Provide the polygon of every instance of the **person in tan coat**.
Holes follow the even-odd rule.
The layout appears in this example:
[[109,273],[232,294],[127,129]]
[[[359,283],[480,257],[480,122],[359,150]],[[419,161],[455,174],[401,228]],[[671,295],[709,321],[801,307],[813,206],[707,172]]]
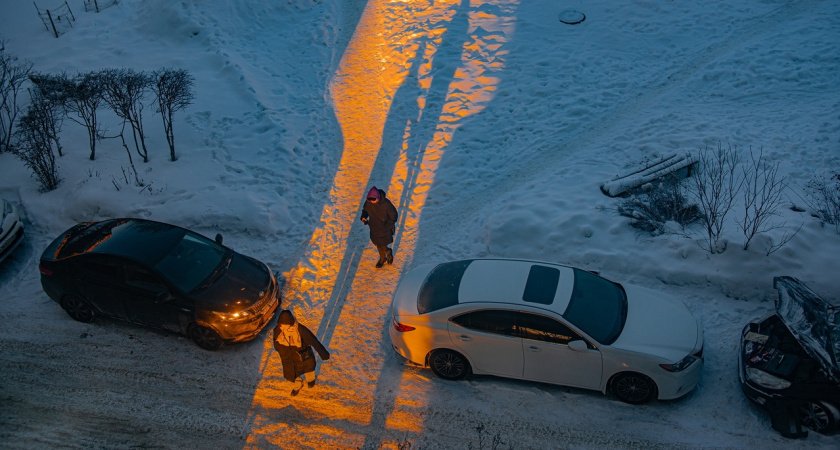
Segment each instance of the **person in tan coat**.
[[329,360],[330,353],[307,327],[297,322],[291,311],[283,310],[279,316],[277,326],[273,329],[274,347],[280,356],[283,368],[284,378],[295,383],[295,387],[291,391],[291,396],[296,396],[303,387],[304,379],[308,380],[307,385],[311,389],[316,383],[316,360],[313,351],[313,347],[323,361]]

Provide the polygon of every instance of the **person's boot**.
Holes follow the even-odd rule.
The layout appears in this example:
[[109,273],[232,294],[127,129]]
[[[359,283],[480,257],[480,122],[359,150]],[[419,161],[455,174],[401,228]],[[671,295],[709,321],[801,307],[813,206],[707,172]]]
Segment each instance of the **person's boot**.
[[379,259],[375,266],[376,268],[380,268],[384,265],[384,261],[381,259]]
[[392,249],[390,248],[388,248],[386,259],[387,264],[391,265],[393,262],[393,256]]

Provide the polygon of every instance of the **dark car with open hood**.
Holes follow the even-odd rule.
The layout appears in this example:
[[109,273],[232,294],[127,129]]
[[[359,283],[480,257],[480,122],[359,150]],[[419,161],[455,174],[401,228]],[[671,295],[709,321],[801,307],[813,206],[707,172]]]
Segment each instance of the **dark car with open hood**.
[[220,234],[214,241],[189,230],[169,224],[140,219],[122,218],[95,222],[81,223],[60,234],[42,253],[39,266],[43,290],[74,319],[83,322],[91,322],[100,315],[189,336],[201,349],[216,350],[224,343],[244,342],[254,339],[271,320],[281,301],[281,290],[274,275],[266,264],[222,246]]
[[779,295],[775,302],[775,313],[747,325],[742,332],[739,363],[739,378],[743,392],[748,398],[765,407],[770,415],[772,427],[786,437],[799,438],[807,436],[803,426],[824,434],[836,432],[840,419],[840,312],[840,301],[823,299],[795,277],[774,277],[774,285]]

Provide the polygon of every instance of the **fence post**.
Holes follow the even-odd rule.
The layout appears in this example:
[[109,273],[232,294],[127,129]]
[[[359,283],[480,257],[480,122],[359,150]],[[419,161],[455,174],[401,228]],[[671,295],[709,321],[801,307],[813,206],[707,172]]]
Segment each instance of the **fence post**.
[[65,2],[64,3],[67,9],[70,14],[70,15],[74,22],[76,20],[72,12],[72,11],[67,3],[67,1],[65,0]]
[[49,32],[49,28],[47,25],[45,21],[43,21],[43,15],[40,10],[37,6],[37,2],[36,4],[33,0],[34,7],[35,6],[39,16],[42,20],[42,22],[45,26],[45,27]]
[[60,37],[59,36],[59,34],[56,28],[49,10],[47,8],[46,12],[51,24],[56,38]]

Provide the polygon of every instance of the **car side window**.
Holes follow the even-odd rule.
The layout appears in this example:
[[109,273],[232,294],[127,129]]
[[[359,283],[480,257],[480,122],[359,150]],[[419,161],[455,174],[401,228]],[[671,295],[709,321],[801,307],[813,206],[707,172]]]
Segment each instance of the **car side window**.
[[166,286],[157,275],[148,269],[133,263],[125,263],[125,281],[127,286],[133,287],[154,294],[156,294],[166,290]]
[[556,320],[546,316],[522,312],[519,319],[520,329],[524,338],[540,341],[562,344],[567,344],[573,340],[583,340],[579,335],[564,324]]
[[87,279],[111,283],[122,283],[123,278],[122,271],[122,263],[118,260],[111,257],[95,255],[88,255],[86,256],[79,256],[77,265],[80,275]]
[[505,310],[481,310],[468,313],[452,318],[451,321],[466,328],[491,333],[518,337],[516,319],[517,313]]

